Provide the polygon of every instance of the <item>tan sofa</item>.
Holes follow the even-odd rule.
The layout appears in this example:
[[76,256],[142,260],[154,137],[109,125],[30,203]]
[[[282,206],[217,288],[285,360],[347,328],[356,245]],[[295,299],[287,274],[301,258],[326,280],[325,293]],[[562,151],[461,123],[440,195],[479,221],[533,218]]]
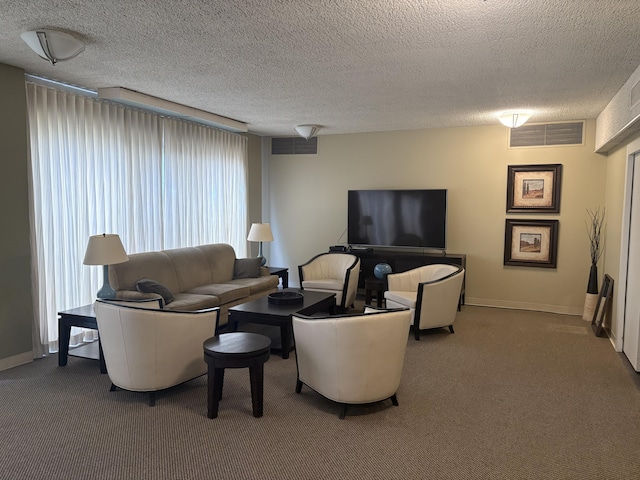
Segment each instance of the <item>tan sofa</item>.
[[[227,244],[212,244],[201,246],[134,254],[129,255],[129,261],[110,266],[109,271],[110,284],[116,291],[117,298],[131,300],[163,297],[163,309],[180,311],[191,311],[220,306],[220,326],[227,324],[227,308],[267,295],[277,290],[279,279],[277,275],[270,276],[267,269],[259,266],[259,259],[236,259],[234,248]],[[142,279],[154,282],[165,288],[160,294],[141,290]]]

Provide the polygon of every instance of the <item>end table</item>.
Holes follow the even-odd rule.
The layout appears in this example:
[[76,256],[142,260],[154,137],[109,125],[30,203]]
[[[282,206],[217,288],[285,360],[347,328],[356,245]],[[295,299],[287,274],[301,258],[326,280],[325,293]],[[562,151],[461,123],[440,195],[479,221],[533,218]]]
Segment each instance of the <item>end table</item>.
[[[58,362],[59,366],[66,366],[69,354],[69,346],[71,327],[73,326],[98,330],[95,314],[92,304],[57,313],[59,316],[58,322],[59,336],[59,341]],[[100,340],[98,338],[98,345],[99,353],[98,357],[71,353],[71,355],[86,358],[98,359],[100,366],[100,372],[105,375],[107,371]]]

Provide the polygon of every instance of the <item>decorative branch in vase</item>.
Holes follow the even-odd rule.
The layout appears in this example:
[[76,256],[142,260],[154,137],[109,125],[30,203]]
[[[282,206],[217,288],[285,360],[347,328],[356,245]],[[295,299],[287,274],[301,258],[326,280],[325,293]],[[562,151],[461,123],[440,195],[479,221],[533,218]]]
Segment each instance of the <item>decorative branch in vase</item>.
[[598,294],[598,281],[597,264],[603,252],[603,237],[605,225],[604,221],[605,217],[605,209],[598,208],[594,210],[587,209],[587,213],[589,217],[589,222],[586,222],[587,232],[590,243],[590,248],[591,264],[584,309],[582,318],[590,322],[592,319]]

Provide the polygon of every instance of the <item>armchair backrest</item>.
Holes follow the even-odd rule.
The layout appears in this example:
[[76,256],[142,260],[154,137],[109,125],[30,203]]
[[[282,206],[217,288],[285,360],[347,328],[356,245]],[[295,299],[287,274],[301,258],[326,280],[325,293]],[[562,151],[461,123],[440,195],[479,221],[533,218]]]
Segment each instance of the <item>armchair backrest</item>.
[[455,271],[436,280],[424,281],[419,284],[416,302],[416,310],[415,315],[419,320],[419,328],[423,329],[427,328],[452,325],[454,323],[459,302],[465,270],[460,267],[454,267]]
[[292,316],[293,329],[296,346],[296,358],[298,370],[298,379],[331,400],[343,403],[367,403],[385,399],[395,394],[400,382],[411,319],[410,311],[402,309],[350,316],[310,317]]
[[320,279],[332,279],[340,281],[343,285],[342,293],[337,297],[340,306],[345,307],[353,304],[357,294],[357,288],[359,279],[360,265],[360,259],[356,255],[341,253],[323,253],[314,257],[306,263],[298,267],[301,287],[304,281]]
[[445,264],[434,264],[416,268],[405,272],[387,275],[388,290],[397,291],[416,292],[418,288],[418,284],[425,282],[431,282],[441,280],[462,270],[460,266]]
[[114,385],[128,390],[139,391],[154,391],[173,386],[206,373],[207,368],[203,355],[203,341],[215,335],[219,320],[219,308],[215,308],[191,312],[181,312],[152,308],[153,302],[143,306],[127,305],[122,302],[114,302],[97,300],[94,307],[100,338],[109,377]]

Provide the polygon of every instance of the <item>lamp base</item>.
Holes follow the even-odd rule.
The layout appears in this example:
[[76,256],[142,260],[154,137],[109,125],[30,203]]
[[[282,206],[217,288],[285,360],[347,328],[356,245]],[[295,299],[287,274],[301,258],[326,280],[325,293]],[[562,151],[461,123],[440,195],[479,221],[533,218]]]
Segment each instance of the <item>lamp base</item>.
[[103,268],[104,283],[101,289],[97,293],[97,298],[102,299],[116,299],[116,291],[111,287],[109,283],[108,272],[108,265],[104,265]]
[[266,257],[262,256],[260,256],[256,257],[261,259],[261,263],[260,264],[261,266],[265,266],[267,262],[267,261]]

